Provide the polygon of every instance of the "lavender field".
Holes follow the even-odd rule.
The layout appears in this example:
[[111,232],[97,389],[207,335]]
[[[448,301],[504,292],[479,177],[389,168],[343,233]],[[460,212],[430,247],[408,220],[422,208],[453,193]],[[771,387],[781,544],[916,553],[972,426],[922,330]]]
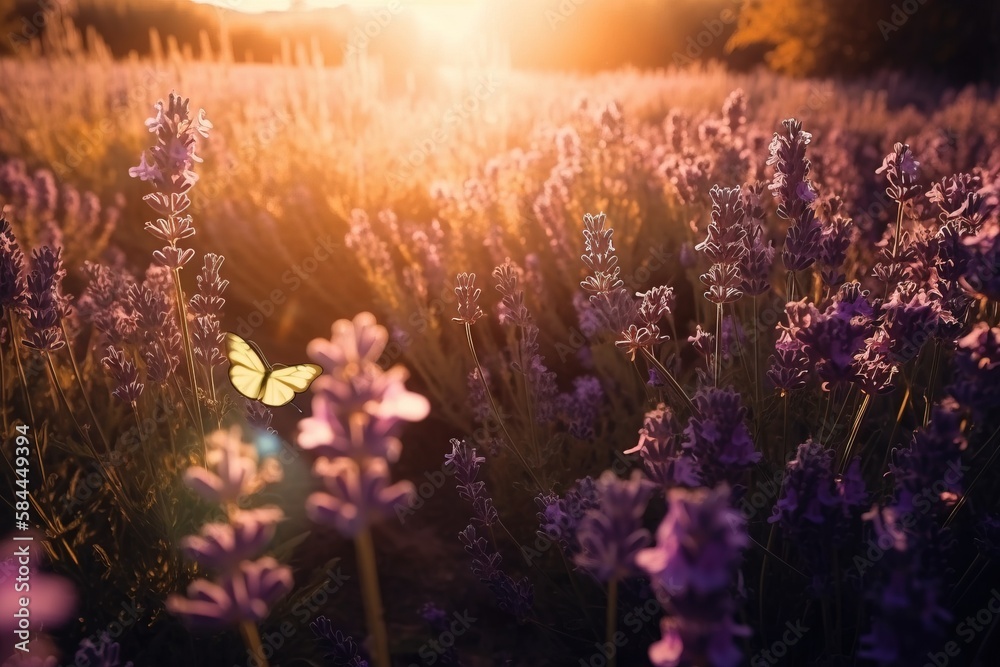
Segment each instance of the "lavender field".
[[[703,667],[996,666],[1000,633],[1000,89],[987,79],[872,66],[861,72],[798,71],[776,56],[749,68],[721,62],[569,69],[516,67],[516,48],[473,36],[452,61],[402,69],[362,50],[330,65],[317,41],[287,47],[273,63],[241,61],[203,36],[200,53],[152,30],[150,52],[120,56],[91,29],[45,7],[46,31],[0,64],[0,384],[5,522],[0,529],[0,662],[4,667],[607,666]],[[726,29],[753,41],[752,4],[731,3]]]

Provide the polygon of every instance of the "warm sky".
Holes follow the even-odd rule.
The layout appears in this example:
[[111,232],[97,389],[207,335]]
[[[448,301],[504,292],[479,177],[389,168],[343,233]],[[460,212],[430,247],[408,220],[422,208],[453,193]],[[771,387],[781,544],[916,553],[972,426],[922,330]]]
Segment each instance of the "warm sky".
[[[292,0],[193,0],[205,4],[212,4],[240,11],[255,12],[273,10],[287,10],[292,4]],[[373,8],[384,7],[388,5],[388,0],[304,0],[304,4],[307,8],[326,7],[332,7],[342,5]],[[432,6],[436,7],[447,6],[452,7],[477,4],[476,0],[399,0],[403,6]]]

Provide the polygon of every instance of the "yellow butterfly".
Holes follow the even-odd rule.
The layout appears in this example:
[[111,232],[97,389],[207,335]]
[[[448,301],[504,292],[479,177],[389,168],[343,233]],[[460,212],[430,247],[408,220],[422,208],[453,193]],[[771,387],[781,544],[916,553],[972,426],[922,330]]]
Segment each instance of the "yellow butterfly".
[[322,372],[322,368],[315,364],[301,364],[287,367],[282,366],[275,368],[269,364],[255,344],[249,343],[235,333],[226,333],[227,356],[230,362],[229,375],[230,380],[236,390],[245,397],[259,401],[268,406],[276,407],[286,405],[294,399],[296,393],[301,393],[307,390],[311,384]]

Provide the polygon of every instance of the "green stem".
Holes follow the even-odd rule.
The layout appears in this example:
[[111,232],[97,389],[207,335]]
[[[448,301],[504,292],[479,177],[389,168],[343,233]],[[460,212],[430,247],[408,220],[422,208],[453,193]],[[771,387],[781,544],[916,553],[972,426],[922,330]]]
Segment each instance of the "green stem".
[[355,538],[355,543],[358,565],[360,573],[367,625],[372,637],[372,650],[375,667],[391,667],[388,639],[383,617],[383,613],[378,581],[376,560],[370,528],[366,525]]
[[244,642],[248,649],[254,657],[258,666],[262,667],[268,667],[268,662],[265,656],[257,627],[252,621],[243,621],[240,625],[240,629]]
[[193,350],[191,343],[183,291],[181,284],[179,267],[174,267],[172,271],[174,284],[177,310],[191,386],[196,422],[205,449],[204,453],[207,461],[207,446],[200,404],[198,396],[196,371]]
[[719,386],[721,371],[721,344],[722,328],[723,312],[722,305],[720,302],[717,306],[717,315],[716,338],[714,366],[714,381],[716,387]]
[[10,309],[7,309],[6,315],[9,335],[11,336],[12,347],[24,395],[25,401],[28,411],[31,427],[33,432],[37,432],[36,424],[26,378],[20,356],[17,333],[14,324]]
[[110,443],[100,427],[100,421],[97,417],[89,398],[87,390],[84,386],[82,377],[72,349],[71,339],[65,321],[60,321],[62,331],[65,339],[67,352],[70,359],[74,374],[81,392],[84,402],[93,421],[96,430],[105,446],[106,451],[110,454],[111,450]]
[[[7,411],[6,384],[5,361],[2,344],[0,344],[0,400],[2,400],[2,405],[0,409],[2,409],[3,430],[4,438],[9,431],[9,427]],[[14,335],[10,331],[9,335]]]
[[755,410],[754,408],[755,421],[758,427],[762,420],[760,401],[759,353],[759,340],[760,334],[758,318],[758,296],[754,295],[752,300],[753,302],[753,321],[752,331],[754,332],[753,349],[753,358],[754,388],[755,394],[754,398]]
[[642,352],[649,362],[653,365],[668,384],[685,403],[691,412],[697,414],[698,411],[692,400],[687,394],[679,383],[674,377],[656,357],[647,348],[642,348]]
[[535,475],[533,470],[521,454],[502,419],[493,397],[491,390],[490,390],[476,352],[471,334],[471,327],[469,323],[465,323],[465,327],[467,336],[467,341],[486,394],[497,420],[507,439],[510,444],[512,450],[517,456],[535,483],[539,490],[543,488]]
[[[967,488],[965,492],[951,512],[944,523],[943,527],[948,527],[954,519],[958,512],[965,503],[972,490],[985,472],[989,469],[994,461],[1000,453],[1000,448],[996,448],[988,460]],[[990,445],[1000,432],[1000,427],[998,427],[979,451],[985,450]]]
[[840,466],[840,471],[841,475],[845,471],[850,459],[850,454],[860,428],[861,423],[864,417],[870,403],[871,395],[864,392],[864,397],[856,415],[848,441],[846,445],[843,459]]
[[[90,450],[92,455],[99,465],[119,498],[122,508],[130,521],[134,508],[128,500],[125,493],[124,488],[113,469],[106,466],[97,452],[89,435],[82,427],[76,418],[72,409],[58,381],[54,365],[48,352],[41,352],[45,359],[51,376],[51,381],[78,431]],[[40,452],[39,454],[40,471],[44,479],[45,475]]]

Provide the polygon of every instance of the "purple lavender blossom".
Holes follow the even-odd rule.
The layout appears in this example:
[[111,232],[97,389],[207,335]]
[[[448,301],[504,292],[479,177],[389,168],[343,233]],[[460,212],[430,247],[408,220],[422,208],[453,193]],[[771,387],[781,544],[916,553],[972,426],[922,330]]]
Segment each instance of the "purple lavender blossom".
[[842,477],[835,474],[833,468],[835,457],[834,451],[810,439],[798,446],[796,457],[787,464],[781,492],[768,523],[778,523],[789,539],[796,545],[806,565],[806,571],[813,579],[809,591],[818,595],[830,585],[829,576],[832,552],[847,543],[853,524],[858,525],[868,497],[860,471],[860,459],[854,458]]
[[14,236],[9,223],[4,216],[0,213],[0,309],[5,316],[9,309],[16,311],[25,307],[27,287],[24,277],[25,263],[25,258]]
[[978,322],[967,335],[957,341],[958,348],[954,360],[955,370],[949,392],[959,403],[970,409],[977,418],[986,417],[1000,406],[1000,327],[990,327],[986,322]]
[[267,557],[254,561],[244,561],[235,569],[220,576],[216,583],[201,578],[191,583],[187,590],[187,597],[172,595],[167,598],[166,605],[167,610],[193,625],[214,629],[235,625],[247,621],[257,624],[266,618],[272,606],[293,588],[291,569],[278,563],[274,558]]
[[453,319],[454,321],[472,325],[485,314],[477,303],[482,290],[475,287],[475,274],[461,273],[456,277],[457,285],[454,290],[458,298],[458,307],[459,317]]
[[824,284],[831,288],[836,288],[845,282],[846,278],[843,268],[847,255],[848,250],[857,237],[856,229],[852,220],[840,213],[841,204],[838,198],[831,212],[821,220],[822,233],[819,243],[819,254],[817,260]]
[[900,203],[916,196],[922,188],[915,184],[919,174],[919,164],[914,157],[910,149],[909,145],[897,142],[894,146],[892,152],[885,156],[882,166],[876,170],[876,174],[884,174],[889,183],[886,192],[892,199]]
[[123,352],[112,346],[107,346],[107,356],[100,361],[115,382],[114,396],[125,402],[134,404],[142,393],[144,385],[138,381],[138,372],[134,363],[126,358]]
[[193,163],[203,161],[196,154],[197,135],[206,138],[213,125],[206,119],[204,110],[200,110],[195,117],[191,117],[188,100],[171,93],[166,104],[161,100],[155,104],[156,114],[145,122],[150,132],[156,135],[156,144],[149,151],[151,162],[147,160],[147,152],[142,152],[140,165],[129,169],[129,176],[145,181],[150,181],[159,192],[169,195],[186,193],[197,180],[197,175],[192,171]]
[[517,581],[501,570],[502,557],[499,552],[491,549],[486,539],[478,536],[474,527],[470,524],[458,535],[466,551],[472,558],[473,573],[486,584],[497,598],[498,606],[504,611],[523,621],[531,612],[534,602],[533,588],[526,577]]
[[577,535],[578,526],[586,511],[599,507],[599,497],[593,478],[587,477],[576,481],[563,498],[553,493],[539,494],[534,500],[540,510],[536,515],[539,522],[539,536],[556,541],[568,558],[574,558],[581,548]]
[[740,290],[741,280],[738,267],[747,252],[745,241],[748,232],[744,225],[745,216],[740,188],[721,188],[716,185],[709,191],[712,202],[712,220],[708,227],[706,240],[696,246],[696,250],[704,252],[708,258],[713,263],[708,272],[701,276],[701,280],[709,289],[704,295],[710,302],[721,305],[738,301],[744,293]]
[[649,532],[642,527],[642,516],[654,488],[636,469],[628,480],[621,480],[611,471],[605,471],[597,482],[599,506],[586,512],[577,527],[577,536],[581,549],[574,559],[575,563],[603,583],[613,580],[621,580],[638,572],[635,561],[636,554],[651,542]]
[[256,557],[275,536],[278,522],[284,518],[282,510],[275,508],[267,507],[250,510],[242,510],[231,516],[228,523],[210,523],[203,525],[198,535],[187,536],[181,540],[181,548],[186,557],[197,562],[204,567],[220,572],[227,572],[238,566],[240,562]]
[[643,426],[639,431],[639,440],[636,446],[623,453],[628,454],[640,452],[647,473],[652,481],[666,488],[677,486],[697,487],[701,485],[698,466],[688,449],[684,449],[680,438],[681,430],[670,408],[661,402],[655,409],[646,413]]
[[369,458],[363,464],[346,457],[332,458],[320,458],[314,465],[314,472],[321,480],[325,490],[311,494],[307,499],[306,512],[314,522],[333,527],[344,536],[352,538],[372,523],[392,515],[397,506],[405,505],[414,492],[414,485],[407,481],[390,484],[388,464],[384,458]]
[[357,643],[349,636],[338,630],[334,632],[333,625],[328,617],[321,615],[310,623],[310,627],[324,651],[324,658],[330,661],[336,667],[368,667],[368,661],[362,657]]
[[241,498],[252,495],[265,485],[276,480],[273,471],[264,466],[259,466],[255,446],[242,442],[238,427],[231,430],[217,430],[206,438],[207,456],[206,467],[195,466],[187,468],[183,477],[185,484],[205,501],[225,506],[238,504]]
[[941,311],[939,302],[935,300],[923,289],[917,289],[916,285],[908,280],[899,283],[888,301],[882,304],[883,318],[882,326],[885,330],[889,340],[889,348],[896,363],[904,363],[914,358],[924,344],[935,334]]
[[745,225],[746,233],[744,240],[745,252],[740,260],[738,268],[741,279],[740,288],[745,294],[752,296],[758,296],[767,292],[770,288],[770,274],[774,258],[775,250],[772,241],[765,242],[763,225],[755,224],[748,214]]
[[[590,294],[590,301],[603,317],[606,327],[616,334],[623,332],[635,321],[637,305],[632,297],[624,287],[624,283],[620,278],[620,269],[612,240],[614,229],[606,226],[606,216],[602,212],[596,216],[585,214],[584,219],[585,254],[580,257],[591,273],[580,285]],[[643,338],[648,338],[649,334],[643,334]]]
[[804,352],[822,382],[822,390],[828,391],[851,382],[856,378],[855,356],[864,349],[867,338],[872,335],[874,313],[865,291],[861,290],[859,282],[844,283],[824,311],[820,313],[810,304],[798,307],[801,313],[808,313],[807,326],[796,328],[795,339],[802,344]]
[[933,409],[930,424],[916,433],[908,448],[897,451],[890,469],[895,481],[894,493],[888,504],[875,506],[863,517],[870,521],[878,542],[890,546],[877,564],[877,578],[868,584],[874,608],[871,631],[861,639],[862,647],[858,655],[884,665],[919,664],[934,647],[940,646],[950,628],[951,615],[946,606],[948,584],[944,579],[949,567],[953,542],[949,529],[942,527],[943,520],[961,490],[962,475],[961,454],[966,445],[961,428],[961,415],[956,402],[948,400]]
[[[388,339],[388,333],[370,313],[361,313],[352,320],[339,320],[332,325],[330,340],[316,339],[309,343],[307,354],[324,368],[324,374],[313,383],[313,415],[300,421],[299,445],[322,456],[350,456],[359,455],[397,459],[399,451],[398,431],[403,421],[419,421],[429,413],[429,402],[422,396],[407,390],[404,383],[409,373],[400,365],[384,371],[377,363],[383,352]],[[350,424],[352,419],[360,423],[353,436]]]
[[572,437],[582,440],[592,440],[595,435],[595,424],[605,397],[601,382],[595,377],[588,375],[574,378],[573,391],[560,394],[556,401],[556,409],[568,432]]
[[62,348],[66,343],[60,323],[70,314],[69,299],[61,293],[61,283],[66,274],[62,264],[61,250],[44,246],[33,251],[32,258],[33,269],[27,278],[27,297],[25,303],[27,310],[27,339],[22,342],[29,347],[50,352]]
[[747,100],[746,94],[741,88],[737,88],[729,94],[723,104],[723,113],[727,127],[730,133],[734,134],[743,128],[746,122]]
[[983,223],[995,209],[996,203],[987,198],[982,191],[982,177],[974,174],[963,173],[943,178],[933,184],[927,195],[928,200],[938,205],[942,212],[941,217],[950,224],[960,220],[968,225],[973,233],[977,232]]
[[77,303],[77,313],[83,319],[92,323],[106,343],[117,346],[132,338],[136,330],[136,316],[128,297],[128,289],[135,279],[123,270],[100,264],[84,262],[84,271],[89,279],[88,285]]
[[[447,633],[451,632],[449,622],[450,618],[445,611],[432,602],[427,602],[420,608],[420,615],[433,634],[440,637]],[[443,651],[438,654],[438,662],[445,667],[457,667],[461,663],[453,644],[446,647],[442,646]]]
[[475,448],[470,447],[467,443],[455,439],[451,439],[452,451],[445,456],[446,466],[453,469],[456,482],[456,488],[460,496],[473,507],[475,514],[475,520],[485,527],[491,527],[498,519],[498,514],[493,504],[493,500],[485,489],[485,482],[476,480],[479,473],[481,463],[485,462],[485,457],[477,456]]
[[812,137],[810,133],[802,131],[802,123],[794,119],[787,119],[782,122],[783,131],[775,133],[769,148],[770,155],[766,164],[774,166],[774,176],[769,188],[778,202],[777,214],[786,220],[798,221],[809,202],[802,198],[803,190],[800,186],[808,183],[807,179],[810,169],[810,161],[805,157],[807,145],[811,142]]
[[658,667],[678,667],[683,664],[710,665],[714,667],[735,667],[741,663],[741,655],[734,638],[749,635],[749,629],[734,622],[735,603],[730,590],[735,581],[743,550],[748,542],[743,519],[729,504],[729,489],[723,485],[717,489],[700,489],[692,491],[673,489],[668,494],[669,511],[656,532],[656,546],[639,552],[635,562],[651,576],[654,589],[666,608],[667,615],[661,622],[662,639],[649,648],[649,659]]
[[993,300],[1000,300],[1000,223],[991,221],[983,225],[975,235],[966,236],[962,239],[965,247],[968,260],[965,272],[962,277],[962,284],[975,293],[984,295]]
[[761,459],[761,453],[754,450],[754,444],[745,423],[747,409],[742,405],[740,395],[732,389],[706,388],[698,392],[693,399],[696,407],[696,414],[692,416],[684,432],[686,438],[683,447],[691,452],[697,462],[703,484],[712,488],[723,480],[735,484],[749,466]]
[[862,391],[870,395],[876,395],[891,392],[894,388],[895,377],[900,368],[892,361],[891,340],[885,329],[880,327],[874,331],[872,336],[866,339],[864,348],[855,355],[855,382]]

